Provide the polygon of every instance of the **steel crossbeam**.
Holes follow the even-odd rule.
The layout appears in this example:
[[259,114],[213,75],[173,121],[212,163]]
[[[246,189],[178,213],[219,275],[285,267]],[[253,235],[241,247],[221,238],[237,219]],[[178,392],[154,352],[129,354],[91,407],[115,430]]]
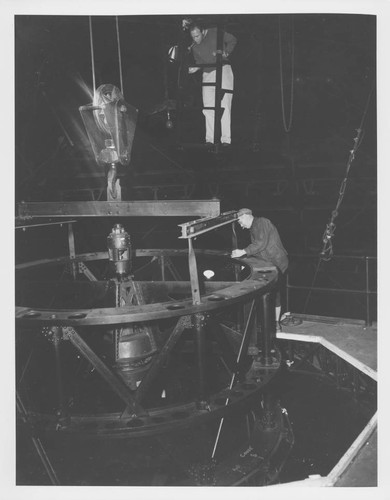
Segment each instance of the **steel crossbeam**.
[[18,204],[19,218],[50,217],[97,217],[101,216],[108,217],[137,217],[174,216],[178,217],[195,216],[217,216],[220,212],[220,200],[173,200],[163,201],[157,200],[155,201],[81,201],[59,202],[23,202]]

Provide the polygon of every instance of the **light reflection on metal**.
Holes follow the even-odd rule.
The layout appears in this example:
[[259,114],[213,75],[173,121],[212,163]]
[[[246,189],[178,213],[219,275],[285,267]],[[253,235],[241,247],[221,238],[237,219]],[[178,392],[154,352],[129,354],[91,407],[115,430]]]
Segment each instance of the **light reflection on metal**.
[[82,201],[60,202],[22,202],[18,204],[19,216],[20,220],[34,217],[70,217],[111,216],[118,217],[167,216],[185,217],[188,216],[217,216],[220,212],[220,200],[170,200],[168,201],[156,200],[151,201]]
[[116,275],[125,275],[130,273],[131,267],[131,244],[130,235],[125,230],[121,224],[115,224],[107,238],[107,244],[110,264]]
[[134,137],[138,112],[136,108],[125,101],[123,96],[119,89],[113,85],[109,84],[103,84],[96,90],[92,104],[86,105],[79,108],[95,157],[97,163],[101,166],[115,164],[119,163],[124,166],[129,165]]
[[201,234],[205,233],[209,231],[233,222],[238,219],[238,211],[229,211],[221,214],[215,217],[207,217],[197,220],[192,221],[178,225],[182,228],[182,235],[178,238],[193,238]]

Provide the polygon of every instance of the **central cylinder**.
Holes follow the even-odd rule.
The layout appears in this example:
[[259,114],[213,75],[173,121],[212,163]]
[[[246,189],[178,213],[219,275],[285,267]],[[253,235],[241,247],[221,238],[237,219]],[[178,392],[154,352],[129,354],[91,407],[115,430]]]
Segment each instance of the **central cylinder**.
[[121,224],[115,224],[107,238],[107,243],[110,266],[111,270],[116,274],[121,276],[129,274],[131,269],[131,246],[130,235],[125,230]]

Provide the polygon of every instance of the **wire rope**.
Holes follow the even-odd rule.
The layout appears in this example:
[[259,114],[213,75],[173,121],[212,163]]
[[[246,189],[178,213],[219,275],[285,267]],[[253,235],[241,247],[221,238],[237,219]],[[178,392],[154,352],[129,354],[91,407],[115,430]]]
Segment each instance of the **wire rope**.
[[322,237],[323,247],[319,258],[326,261],[330,260],[333,255],[333,247],[332,240],[336,228],[335,221],[338,215],[340,207],[344,197],[348,179],[348,175],[356,153],[361,144],[364,137],[363,127],[368,110],[371,97],[373,91],[373,87],[371,87],[363,113],[359,127],[357,130],[357,135],[354,140],[354,146],[350,151],[345,174],[340,186],[338,199],[335,208],[332,212],[330,220],[326,227]]
[[281,23],[279,15],[279,54],[280,76],[281,98],[282,114],[283,126],[286,133],[290,132],[292,124],[293,113],[294,81],[294,64],[295,54],[294,31],[294,21],[292,16],[291,18],[291,74],[290,97],[290,105],[289,122],[287,127],[286,122],[286,115],[284,97],[283,67],[282,48]]
[[119,67],[120,83],[121,91],[122,95],[124,95],[123,88],[123,82],[122,69],[121,50],[120,42],[119,29],[119,25],[118,16],[116,16],[116,31],[117,37],[118,55]]
[[93,95],[94,95],[96,88],[95,68],[94,59],[94,47],[93,42],[92,23],[92,19],[90,15],[89,17],[89,28],[90,38],[91,58],[92,73],[93,89]]
[[354,146],[350,152],[349,158],[347,164],[345,176],[341,184],[339,191],[339,196],[335,208],[332,212],[331,219],[327,225],[322,238],[323,243],[323,247],[319,257],[312,283],[312,284],[307,296],[304,307],[304,314],[308,305],[320,266],[322,261],[329,261],[333,255],[333,247],[332,240],[336,227],[334,221],[338,215],[338,211],[344,197],[349,172],[356,153],[362,142],[364,135],[363,130],[363,126],[366,118],[373,89],[373,86],[369,93],[358,130],[357,131],[357,135],[354,141]]

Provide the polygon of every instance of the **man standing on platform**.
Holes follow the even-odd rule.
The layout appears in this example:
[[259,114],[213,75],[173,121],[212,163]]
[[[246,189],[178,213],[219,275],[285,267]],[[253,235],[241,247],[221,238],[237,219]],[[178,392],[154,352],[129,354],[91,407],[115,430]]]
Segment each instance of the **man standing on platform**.
[[[234,78],[231,66],[229,61],[229,57],[236,44],[237,40],[231,33],[223,32],[222,45],[222,95],[221,106],[222,110],[221,127],[221,143],[227,145],[231,144],[231,111],[234,83]],[[217,28],[212,28],[204,29],[199,23],[193,22],[188,26],[193,42],[190,48],[194,57],[196,64],[215,64],[217,60]],[[216,67],[211,66],[203,67],[202,82],[202,95],[204,108],[215,107],[216,84]],[[207,143],[214,143],[214,110],[210,109],[204,109],[203,113],[205,117],[206,135],[205,139]],[[199,70],[199,67],[189,67],[189,73],[193,73]]]
[[285,279],[285,274],[288,267],[288,260],[287,253],[282,243],[278,232],[276,228],[268,219],[261,217],[254,217],[251,210],[247,208],[243,208],[238,211],[238,222],[241,227],[250,231],[251,243],[245,249],[236,249],[232,251],[231,257],[235,258],[252,256],[275,266],[279,270],[278,286],[275,303],[275,311],[276,329],[280,332],[280,324],[281,302],[280,291]]

